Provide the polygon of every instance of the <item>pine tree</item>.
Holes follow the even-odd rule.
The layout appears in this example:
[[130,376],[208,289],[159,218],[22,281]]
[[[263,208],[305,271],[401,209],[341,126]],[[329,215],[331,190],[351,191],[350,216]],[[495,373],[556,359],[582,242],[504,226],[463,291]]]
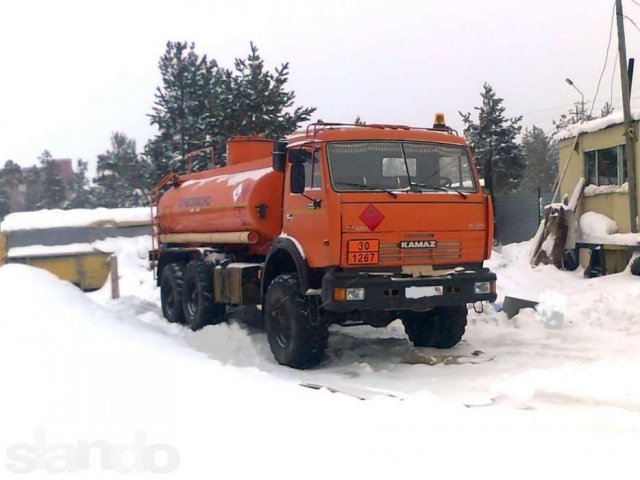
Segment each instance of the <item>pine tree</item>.
[[7,193],[4,189],[0,188],[0,221],[11,211],[9,197]]
[[103,154],[98,155],[97,176],[94,180],[96,188],[97,205],[111,208],[144,206],[147,202],[146,188],[145,181],[148,175],[146,162],[137,154],[135,140],[129,138],[123,132],[113,132],[111,139],[111,149]]
[[23,208],[26,211],[31,211],[39,209],[42,202],[43,192],[42,171],[36,166],[27,168],[24,173],[24,180],[26,188],[24,203]]
[[558,172],[558,151],[557,144],[540,127],[534,126],[530,129],[526,129],[522,139],[522,144],[526,165],[525,173],[520,188],[522,191],[531,192],[537,192],[539,188],[543,192],[549,192],[552,188]]
[[464,114],[459,112],[465,125],[464,132],[465,137],[473,149],[479,168],[484,172],[485,184],[496,193],[504,193],[516,191],[519,187],[525,168],[524,159],[521,148],[516,139],[522,128],[520,124],[522,117],[506,118],[504,112],[503,99],[498,97],[490,85],[486,82],[481,93],[482,105],[474,109],[478,111],[478,119],[477,123],[471,119],[471,113]]
[[95,190],[93,186],[91,185],[87,176],[88,166],[88,162],[78,159],[76,163],[76,168],[73,175],[71,190],[71,198],[65,207],[71,209],[78,208],[94,208],[96,205]]
[[37,208],[42,209],[53,209],[62,208],[66,202],[67,198],[67,191],[65,183],[60,174],[58,166],[52,157],[49,151],[45,150],[39,158],[42,172],[42,195]]
[[236,135],[247,135],[264,134],[269,138],[281,138],[293,132],[301,122],[307,121],[316,109],[298,106],[292,112],[288,110],[294,106],[295,92],[285,90],[289,74],[289,63],[284,63],[274,69],[274,73],[265,69],[264,62],[258,52],[258,48],[250,42],[250,52],[246,59],[235,59],[235,70],[230,79],[231,93],[229,97],[232,103],[227,111],[233,113],[225,127],[224,132],[225,136]]
[[4,194],[9,207],[9,211],[19,210],[23,205],[16,205],[21,185],[23,185],[24,181],[21,167],[11,160],[7,160],[2,170],[0,170],[0,189]]
[[354,123],[356,125],[366,125],[366,122],[362,120],[361,119],[359,115],[358,115],[355,120]]
[[152,161],[155,175],[158,179],[170,172],[184,172],[187,168],[186,156],[188,152],[207,146],[205,127],[208,116],[207,100],[213,88],[214,72],[217,67],[215,61],[209,62],[206,55],[201,58],[195,51],[195,45],[184,42],[168,42],[164,54],[159,61],[159,67],[162,78],[162,85],[156,88],[156,100],[153,107],[153,112],[150,116],[151,124],[157,126],[159,133],[148,145],[146,150]]
[[184,172],[190,163],[194,172],[210,167],[210,153],[193,156],[188,163],[185,157],[190,152],[207,147],[214,147],[217,163],[223,164],[226,142],[230,136],[264,134],[270,138],[280,138],[294,131],[300,123],[309,119],[315,108],[294,107],[295,92],[286,90],[289,73],[288,63],[283,64],[272,73],[266,69],[255,45],[251,42],[249,55],[243,59],[236,59],[233,70],[219,67],[215,60],[208,60],[206,55],[201,57],[196,53],[194,44],[183,42],[168,42],[166,50],[159,63],[163,84],[157,88],[151,123],[159,128],[159,134],[146,145],[145,152],[151,162],[153,183],[168,172]]

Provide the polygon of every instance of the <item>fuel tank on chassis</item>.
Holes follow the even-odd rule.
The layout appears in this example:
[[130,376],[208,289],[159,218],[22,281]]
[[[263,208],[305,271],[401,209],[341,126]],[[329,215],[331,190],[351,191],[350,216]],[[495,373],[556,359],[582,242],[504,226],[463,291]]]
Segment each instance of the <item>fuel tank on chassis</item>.
[[271,157],[267,157],[180,177],[180,184],[167,191],[160,199],[157,217],[161,234],[244,232],[255,232],[259,237],[252,247],[254,254],[264,250],[271,240],[282,232],[281,219],[283,174],[273,170]]

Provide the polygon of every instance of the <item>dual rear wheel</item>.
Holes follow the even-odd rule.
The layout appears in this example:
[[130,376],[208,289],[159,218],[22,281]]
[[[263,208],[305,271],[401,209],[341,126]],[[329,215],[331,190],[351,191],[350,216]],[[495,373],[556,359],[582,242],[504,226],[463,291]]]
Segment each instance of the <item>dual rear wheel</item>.
[[173,263],[168,265],[163,269],[161,279],[161,302],[163,314],[167,320],[173,323],[180,323],[188,325],[192,330],[199,330],[205,326],[219,323],[224,321],[226,308],[224,304],[215,303],[213,296],[213,265],[200,261],[192,261],[187,264],[181,263]]

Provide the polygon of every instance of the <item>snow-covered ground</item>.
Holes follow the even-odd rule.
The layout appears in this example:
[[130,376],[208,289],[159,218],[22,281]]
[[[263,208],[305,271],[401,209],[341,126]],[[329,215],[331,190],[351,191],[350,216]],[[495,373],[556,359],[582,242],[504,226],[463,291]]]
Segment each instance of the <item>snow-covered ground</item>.
[[[587,280],[578,272],[561,272],[550,266],[528,267],[528,243],[509,245],[496,252],[488,265],[498,274],[500,301],[505,294],[538,300],[546,310],[563,310],[564,320],[560,328],[548,328],[533,310],[525,310],[511,321],[488,305],[483,313],[470,312],[467,333],[459,346],[447,352],[411,347],[398,321],[383,330],[364,327],[333,329],[326,360],[317,370],[295,371],[275,364],[263,333],[233,319],[252,312],[234,312],[228,323],[193,332],[161,319],[159,294],[146,261],[149,238],[104,240],[102,248],[119,254],[122,299],[109,300],[110,285],[88,295],[43,271],[20,265],[0,266],[0,369],[4,385],[0,398],[0,478],[19,468],[45,476],[53,470],[78,471],[77,478],[122,477],[105,465],[125,471],[137,461],[133,474],[148,476],[168,461],[166,478],[395,478],[402,477],[491,478],[638,478],[637,448],[640,442],[640,279],[627,273]],[[130,446],[119,463],[101,464],[101,445],[117,457],[123,444]],[[149,459],[143,446],[155,445],[167,455]],[[89,462],[84,464],[86,442],[95,442]],[[324,385],[319,391],[300,384]]]

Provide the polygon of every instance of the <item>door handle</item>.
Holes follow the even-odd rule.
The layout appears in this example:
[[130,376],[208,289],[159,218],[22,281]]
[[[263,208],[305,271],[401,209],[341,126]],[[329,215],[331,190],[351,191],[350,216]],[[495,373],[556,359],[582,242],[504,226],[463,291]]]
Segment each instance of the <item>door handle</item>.
[[290,213],[289,212],[286,216],[286,219],[290,221],[291,220],[295,217]]

